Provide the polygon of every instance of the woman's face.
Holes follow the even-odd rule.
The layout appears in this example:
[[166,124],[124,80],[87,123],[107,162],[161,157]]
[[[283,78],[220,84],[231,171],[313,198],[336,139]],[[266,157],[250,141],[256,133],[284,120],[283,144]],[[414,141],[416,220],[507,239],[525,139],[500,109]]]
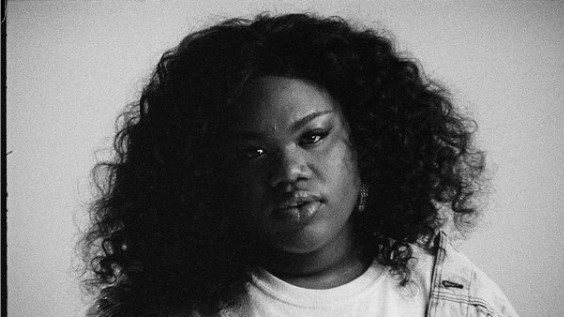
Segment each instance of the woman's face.
[[233,164],[229,183],[236,207],[253,234],[268,245],[284,252],[297,253],[313,252],[332,243],[342,244],[335,240],[351,238],[351,224],[349,220],[358,196],[360,180],[355,155],[348,138],[348,128],[337,103],[325,89],[303,80],[270,76],[255,80],[246,87],[242,100],[242,110],[235,119],[230,131],[232,136],[228,160]]

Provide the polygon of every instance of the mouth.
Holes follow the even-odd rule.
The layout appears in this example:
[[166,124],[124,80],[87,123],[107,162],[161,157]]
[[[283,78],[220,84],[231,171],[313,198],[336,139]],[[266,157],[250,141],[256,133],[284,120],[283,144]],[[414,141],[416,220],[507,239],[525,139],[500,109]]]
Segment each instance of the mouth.
[[321,197],[318,195],[306,192],[302,192],[298,191],[293,193],[277,207],[273,211],[272,215],[278,220],[292,224],[306,224],[315,217],[322,204]]

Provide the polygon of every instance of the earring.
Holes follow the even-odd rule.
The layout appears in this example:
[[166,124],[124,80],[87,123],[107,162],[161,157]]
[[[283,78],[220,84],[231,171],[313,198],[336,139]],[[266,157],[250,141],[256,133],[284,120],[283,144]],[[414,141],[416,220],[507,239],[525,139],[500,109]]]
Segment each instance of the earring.
[[359,212],[363,212],[365,210],[367,201],[368,193],[368,187],[363,183],[361,183],[360,190],[359,201],[358,206],[357,208]]

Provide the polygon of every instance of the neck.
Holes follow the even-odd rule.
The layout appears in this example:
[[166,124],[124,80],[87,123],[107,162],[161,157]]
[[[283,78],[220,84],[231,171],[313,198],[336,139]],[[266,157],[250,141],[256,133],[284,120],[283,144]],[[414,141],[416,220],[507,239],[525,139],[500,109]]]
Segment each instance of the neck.
[[326,289],[336,287],[347,283],[353,280],[359,276],[369,267],[372,262],[370,254],[363,249],[355,240],[351,228],[347,228],[331,241],[317,250],[307,253],[289,253],[277,250],[269,249],[267,251],[266,261],[263,264],[264,268],[277,277],[293,285],[305,288],[316,289]]

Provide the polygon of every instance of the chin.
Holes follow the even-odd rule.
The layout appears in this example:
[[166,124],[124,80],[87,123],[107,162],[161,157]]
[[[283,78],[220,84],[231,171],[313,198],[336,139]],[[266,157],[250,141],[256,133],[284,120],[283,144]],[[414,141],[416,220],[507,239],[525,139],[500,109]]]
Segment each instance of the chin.
[[301,234],[291,235],[287,235],[283,237],[274,238],[278,242],[273,243],[273,247],[283,252],[295,254],[306,254],[313,253],[321,249],[330,243],[334,235],[330,234],[330,232],[320,232],[317,230],[311,230],[314,228],[303,228]]

